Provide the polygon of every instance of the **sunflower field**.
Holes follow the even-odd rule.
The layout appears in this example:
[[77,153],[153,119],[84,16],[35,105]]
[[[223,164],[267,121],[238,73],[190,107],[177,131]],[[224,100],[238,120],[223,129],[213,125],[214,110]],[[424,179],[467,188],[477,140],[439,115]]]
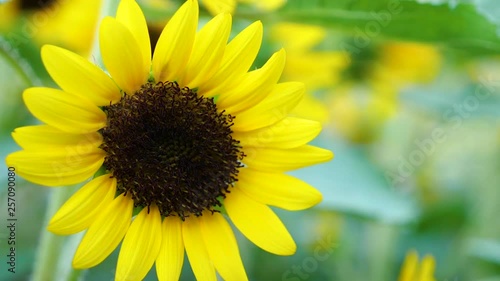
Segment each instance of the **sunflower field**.
[[25,281],[138,280],[331,281],[500,281],[500,2],[491,0],[72,0],[0,0],[0,157],[0,280]]

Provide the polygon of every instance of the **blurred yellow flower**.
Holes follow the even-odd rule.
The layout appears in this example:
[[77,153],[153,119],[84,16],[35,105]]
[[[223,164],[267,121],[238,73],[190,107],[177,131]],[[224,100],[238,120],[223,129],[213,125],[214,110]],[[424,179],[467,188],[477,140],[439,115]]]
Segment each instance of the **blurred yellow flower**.
[[375,66],[372,79],[382,80],[392,84],[397,88],[405,86],[412,83],[426,83],[432,81],[437,75],[441,67],[442,61],[441,55],[436,47],[431,45],[411,42],[391,42],[383,44],[380,48],[380,55],[378,62]]
[[274,25],[271,30],[272,39],[283,47],[287,49],[287,61],[283,73],[283,77],[288,80],[299,80],[305,83],[306,89],[306,96],[292,113],[299,116],[323,122],[329,121],[328,110],[324,103],[314,97],[314,92],[318,90],[330,88],[339,83],[341,77],[341,73],[347,66],[349,62],[348,58],[345,53],[334,51],[319,51],[312,49],[324,40],[327,34],[324,28],[317,26],[283,22]]
[[80,54],[87,55],[92,45],[100,8],[101,0],[66,0],[48,1],[49,3],[43,5],[35,3],[27,9],[23,8],[22,1],[18,0],[14,0],[0,6],[0,11],[2,14],[0,22],[0,30],[6,32],[13,29],[13,23],[16,23],[19,17],[26,16],[25,21],[21,24],[21,28],[15,32],[21,32],[24,39],[33,39],[37,44],[42,45],[47,43],[59,45],[71,50]]
[[330,107],[331,123],[342,135],[351,141],[364,143],[373,141],[378,135],[387,120],[393,116],[398,110],[398,94],[406,86],[414,84],[430,82],[436,77],[442,64],[441,57],[436,47],[424,44],[405,42],[389,42],[372,49],[363,50],[363,54],[352,57],[351,67],[347,69],[349,76],[336,89],[331,92],[329,103]]
[[18,14],[18,5],[19,4],[14,1],[8,1],[8,2],[0,4],[0,32],[4,33],[5,32],[9,31],[15,23],[16,18]]
[[338,132],[346,138],[353,142],[360,143],[366,143],[371,141],[377,136],[386,120],[395,112],[397,106],[396,99],[392,98],[390,93],[393,89],[382,83],[373,85],[365,84],[351,84],[347,83],[337,87],[329,97],[328,105],[330,110],[330,124],[337,129]]
[[[57,0],[58,4],[53,12],[45,12],[49,19],[46,25],[41,26],[35,38],[38,43],[42,45],[47,43],[59,45],[78,53],[83,54],[88,54],[92,45],[97,24],[101,0]],[[38,11],[37,14],[44,13],[44,11]],[[38,16],[34,13],[33,18]]]
[[407,254],[402,266],[398,280],[399,281],[435,281],[434,273],[435,269],[435,260],[433,256],[429,255],[424,256],[424,257],[419,265],[418,253],[414,250],[410,250]]
[[238,3],[242,3],[252,5],[261,10],[268,11],[272,11],[278,9],[286,3],[286,0],[203,0],[201,3],[211,14],[216,15],[225,12],[233,14],[235,10]]
[[273,39],[287,49],[287,62],[284,71],[284,76],[288,79],[299,79],[305,83],[307,89],[310,91],[320,88],[327,88],[335,85],[340,81],[342,72],[349,64],[349,58],[345,53],[337,51],[319,51],[312,49],[323,41],[327,35],[324,28],[317,26],[292,23],[278,23],[273,26],[271,30],[271,35]]
[[295,23],[281,22],[274,25],[271,30],[271,35],[275,41],[285,44],[288,51],[301,52],[307,51],[311,49],[322,41],[323,41],[326,35],[326,30],[319,26]]

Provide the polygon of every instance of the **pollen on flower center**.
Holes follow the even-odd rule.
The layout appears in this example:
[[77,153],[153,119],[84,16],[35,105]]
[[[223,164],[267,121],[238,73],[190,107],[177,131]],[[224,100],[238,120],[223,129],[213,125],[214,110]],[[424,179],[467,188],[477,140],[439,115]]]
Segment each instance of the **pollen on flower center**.
[[104,139],[101,147],[107,154],[104,165],[117,179],[119,192],[131,194],[137,207],[148,207],[155,203],[163,216],[176,215],[183,218],[192,214],[199,216],[205,210],[213,211],[215,206],[220,206],[219,200],[237,180],[238,167],[241,167],[240,159],[243,155],[238,141],[232,138],[232,116],[218,111],[213,99],[198,96],[196,92],[188,88],[181,88],[174,82],[154,84],[148,83],[133,95],[125,95],[118,103],[104,107],[107,117],[107,126],[100,131]]

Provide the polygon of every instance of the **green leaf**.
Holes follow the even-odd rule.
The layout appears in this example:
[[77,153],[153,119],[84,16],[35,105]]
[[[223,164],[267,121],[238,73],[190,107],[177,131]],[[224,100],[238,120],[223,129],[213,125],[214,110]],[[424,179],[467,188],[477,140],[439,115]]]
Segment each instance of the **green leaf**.
[[447,4],[452,8],[456,7],[459,3],[470,3],[470,1],[468,0],[413,0],[417,2],[417,3],[426,4],[439,5],[443,4]]
[[[376,40],[403,40],[425,42],[439,44],[462,51],[468,54],[492,54],[500,52],[500,41],[497,31],[497,26],[492,22],[471,3],[460,2],[455,4],[450,3],[434,4],[424,4],[413,1],[401,1],[397,0],[385,1],[361,0],[356,1],[348,0],[327,1],[323,0],[291,0],[285,7],[276,13],[253,15],[252,18],[266,18],[273,21],[288,21],[309,24],[317,24],[332,29],[341,30],[349,36],[354,36],[354,44],[338,43],[337,49],[359,50],[366,47]],[[242,11],[242,16],[249,15]]]

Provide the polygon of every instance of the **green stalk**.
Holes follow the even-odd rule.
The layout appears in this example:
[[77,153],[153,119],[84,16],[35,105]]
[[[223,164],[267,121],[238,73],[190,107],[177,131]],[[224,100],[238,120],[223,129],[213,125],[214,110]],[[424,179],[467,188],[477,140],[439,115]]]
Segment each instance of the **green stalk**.
[[74,254],[83,237],[84,232],[80,232],[80,233],[72,235],[66,238],[66,242],[64,248],[62,249],[60,258],[58,266],[58,272],[61,279],[68,281],[77,281],[84,280],[84,274],[87,270],[77,270],[72,267],[72,262]]
[[[57,274],[57,267],[61,252],[64,246],[65,236],[58,236],[49,232],[45,228],[42,230],[40,243],[36,254],[34,272],[33,271],[32,281],[58,280],[59,278]],[[67,198],[71,195],[75,188],[63,187],[65,188],[57,188],[51,189],[49,201],[44,220],[44,226],[46,226],[54,214]]]

